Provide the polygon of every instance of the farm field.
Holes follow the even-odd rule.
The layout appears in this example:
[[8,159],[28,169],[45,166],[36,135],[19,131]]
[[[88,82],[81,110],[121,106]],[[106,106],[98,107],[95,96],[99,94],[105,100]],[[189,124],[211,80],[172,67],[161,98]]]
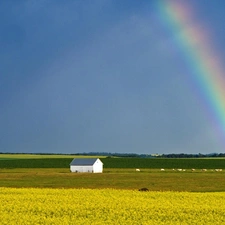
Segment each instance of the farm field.
[[118,189],[137,190],[143,187],[145,187],[152,191],[181,191],[200,192],[225,191],[225,172],[218,172],[210,171],[204,172],[199,170],[194,172],[189,171],[181,172],[169,170],[167,171],[161,171],[158,169],[144,169],[137,173],[134,169],[104,169],[104,173],[100,174],[80,173],[72,173],[67,169],[56,168],[48,169],[49,168],[43,169],[29,169],[26,168],[22,169],[0,169],[0,187],[14,187],[21,188],[19,187],[48,188],[83,188],[100,189],[109,188]]
[[[0,224],[21,224],[81,224],[85,225],[118,224],[140,224],[144,225],[177,224],[225,224],[225,208],[224,204],[225,198],[225,172],[224,167],[225,159],[151,159],[129,158],[101,158],[104,164],[104,172],[99,174],[89,173],[70,173],[69,164],[75,156],[35,155],[4,155],[0,157]],[[145,186],[149,191],[145,192],[137,191]],[[216,172],[215,168],[223,168],[221,172]],[[177,168],[184,168],[180,172]],[[137,167],[141,171],[136,171]],[[202,172],[202,168],[207,169]]]
[[[69,164],[75,156],[68,155],[68,157],[56,155],[49,155],[45,159],[46,155],[0,155],[0,187],[14,187],[18,188],[22,187],[45,188],[78,188],[101,189],[109,188],[118,189],[136,190],[145,187],[152,191],[178,191],[201,192],[225,191],[225,169],[220,172],[215,172],[215,168],[224,168],[225,164],[225,159],[155,159],[125,158],[101,158],[104,164],[104,172],[101,174],[91,174],[71,173],[69,169]],[[185,171],[180,172],[171,168],[185,168]],[[140,172],[136,172],[135,168],[140,168]],[[202,171],[201,168],[207,168],[207,171]],[[160,171],[163,166],[166,171]],[[117,168],[119,164],[123,168]],[[193,172],[191,168],[197,168]],[[134,164],[132,169],[132,163]],[[142,167],[144,164],[145,168]]]
[[15,224],[19,225],[26,224],[80,224],[87,225],[91,224],[95,225],[106,224],[120,224],[145,225],[153,224],[157,225],[166,224],[170,225],[187,224],[219,224],[217,225],[225,224],[225,205],[223,204],[225,200],[225,192],[219,193],[198,193],[176,192],[143,192],[127,190],[101,189],[103,190],[83,189],[44,189],[22,188],[18,189],[12,188],[0,188],[0,197],[1,201],[0,208],[0,220],[2,225]]
[[[0,154],[0,160],[11,159],[36,159],[51,158],[76,158],[91,158],[94,156],[90,156],[74,155],[70,154],[72,155],[54,154]],[[106,156],[97,156],[103,158]]]
[[[154,158],[130,158],[126,157],[122,158],[96,156],[100,158],[104,165],[104,168],[122,168],[126,169],[131,168],[141,168],[158,169],[163,168],[167,169],[178,168],[189,169],[193,168],[198,169],[214,169],[218,168],[225,169],[225,158],[198,158],[176,159]],[[0,168],[69,168],[69,165],[73,158],[88,157],[88,156],[59,155],[41,155],[11,154],[0,154]]]

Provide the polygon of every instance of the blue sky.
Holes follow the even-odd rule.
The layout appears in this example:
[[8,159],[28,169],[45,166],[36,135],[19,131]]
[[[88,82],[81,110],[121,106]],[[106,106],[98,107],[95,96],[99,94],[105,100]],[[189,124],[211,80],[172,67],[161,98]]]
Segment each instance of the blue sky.
[[[224,152],[224,146],[206,108],[203,107],[201,96],[193,89],[193,85],[190,81],[190,71],[176,46],[171,39],[171,34],[160,20],[158,11],[154,1],[118,0],[70,0],[66,1],[54,0],[36,0],[6,1],[2,0],[0,4],[0,103],[1,110],[0,117],[0,152],[12,152],[35,153],[39,152],[54,153],[109,152],[134,153],[201,153]],[[189,4],[194,10],[196,22],[208,31],[212,45],[223,63],[225,59],[224,49],[225,43],[225,32],[224,28],[225,16],[224,12],[225,2],[221,0],[216,1],[190,0]]]

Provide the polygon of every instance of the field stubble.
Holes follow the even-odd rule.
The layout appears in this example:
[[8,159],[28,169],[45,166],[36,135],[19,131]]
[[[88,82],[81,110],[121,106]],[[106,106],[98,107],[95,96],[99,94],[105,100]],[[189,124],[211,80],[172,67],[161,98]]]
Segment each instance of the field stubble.
[[179,191],[202,192],[225,191],[225,172],[217,172],[211,171],[203,172],[199,170],[194,172],[190,171],[181,172],[169,170],[165,171],[161,171],[157,169],[145,169],[140,172],[137,172],[133,169],[105,169],[103,173],[99,174],[87,173],[72,173],[67,169],[57,169],[0,169],[0,175],[1,187],[34,187],[69,188],[81,188],[102,189],[106,188],[121,189],[137,190],[143,187],[145,187],[152,191]]

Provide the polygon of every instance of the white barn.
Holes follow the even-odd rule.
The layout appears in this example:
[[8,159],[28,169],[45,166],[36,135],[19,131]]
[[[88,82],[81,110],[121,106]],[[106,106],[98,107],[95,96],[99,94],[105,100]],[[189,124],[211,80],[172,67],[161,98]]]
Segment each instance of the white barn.
[[82,172],[97,173],[102,173],[103,171],[103,165],[102,161],[98,158],[74,158],[70,164],[70,171],[73,172],[80,172],[78,173]]

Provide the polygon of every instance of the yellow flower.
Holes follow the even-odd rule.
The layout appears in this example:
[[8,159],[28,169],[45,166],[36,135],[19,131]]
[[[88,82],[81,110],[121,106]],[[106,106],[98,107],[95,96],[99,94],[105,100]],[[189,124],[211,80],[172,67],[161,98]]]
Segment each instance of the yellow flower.
[[177,192],[149,192],[145,193],[136,191],[105,189],[101,190],[85,189],[46,189],[24,188],[20,189],[10,188],[0,188],[0,197],[1,201],[0,208],[0,224],[22,225],[31,224],[61,224],[65,225],[69,224],[90,225],[113,224],[130,225],[169,224],[214,224],[225,224],[225,192],[219,193],[199,193]]

